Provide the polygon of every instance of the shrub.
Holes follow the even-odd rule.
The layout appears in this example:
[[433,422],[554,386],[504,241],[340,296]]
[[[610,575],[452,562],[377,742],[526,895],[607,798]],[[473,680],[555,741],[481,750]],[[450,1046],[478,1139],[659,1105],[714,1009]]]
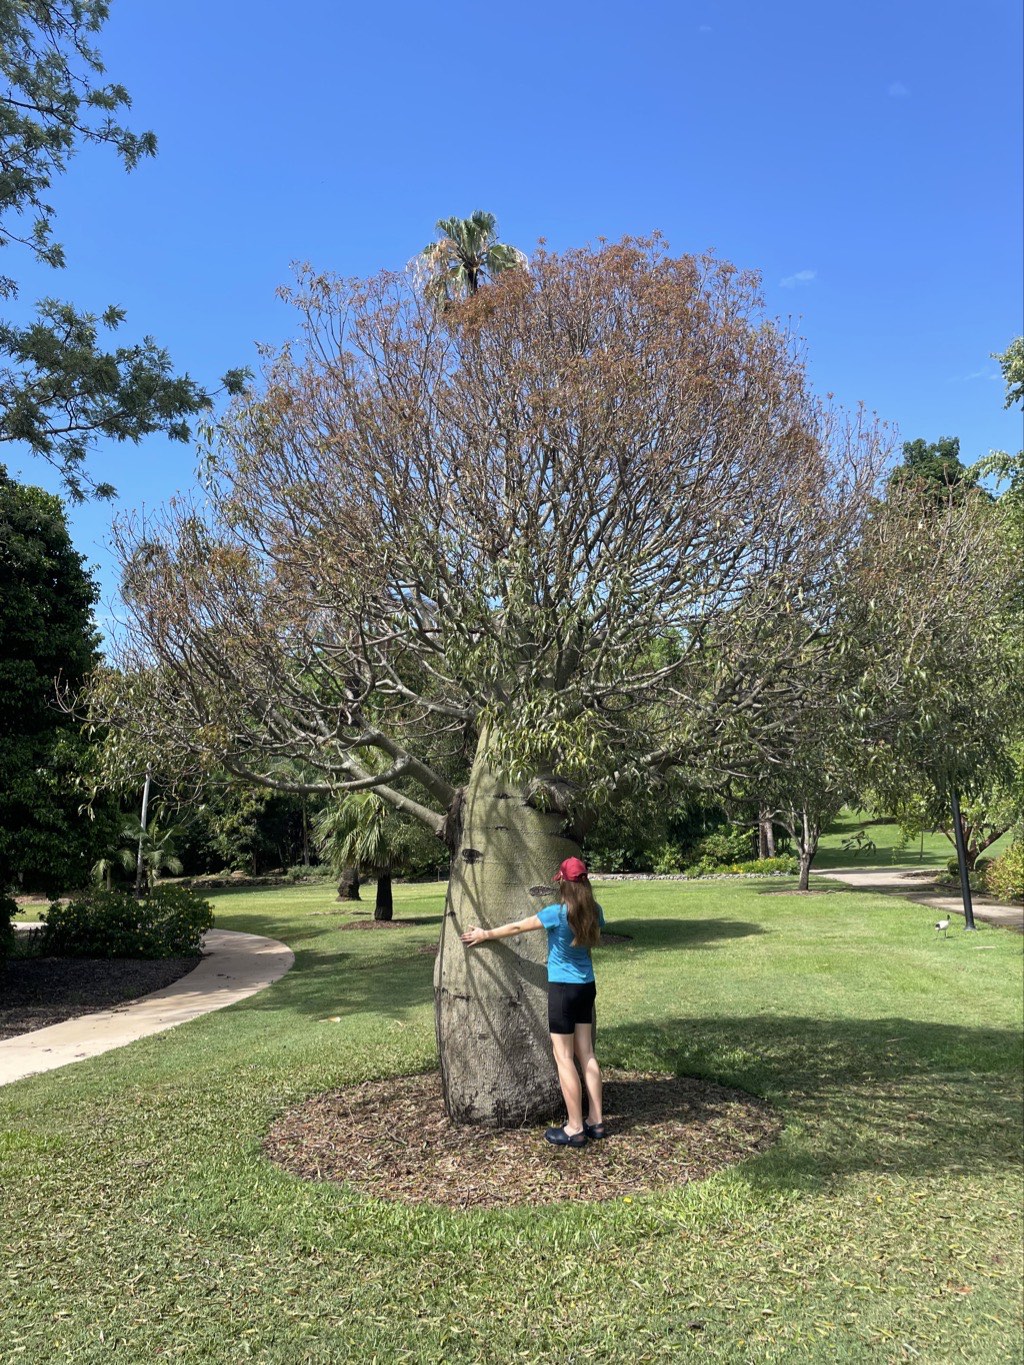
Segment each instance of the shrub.
[[797,860],[790,856],[778,856],[774,858],[752,859],[725,864],[716,863],[706,858],[684,869],[683,875],[688,878],[730,875],[773,875],[781,873],[794,874],[799,870]]
[[986,863],[984,880],[986,891],[1001,900],[1018,901],[1024,900],[1024,839],[1014,843],[1001,856]]
[[[968,875],[968,883],[971,890],[977,892],[983,892],[986,888],[987,869],[991,866],[990,860],[983,860],[976,864],[975,868]],[[959,886],[960,882],[960,867],[958,859],[954,856],[947,861],[946,867],[949,878]]]
[[768,875],[781,873],[796,874],[798,870],[798,861],[795,857],[783,855],[770,858],[748,860],[735,864],[731,870],[746,874],[764,874]]
[[682,866],[681,851],[677,845],[670,842],[665,842],[653,851],[652,868],[655,873],[661,875],[670,875],[680,873]]
[[694,848],[697,864],[706,863],[712,866],[727,866],[737,862],[750,860],[754,851],[751,831],[746,829],[730,829],[717,831],[702,838]]
[[318,864],[312,865],[296,864],[287,868],[286,875],[288,880],[293,883],[311,880],[322,880],[330,877],[330,870],[327,866]]
[[52,903],[45,914],[38,950],[47,955],[76,957],[131,957],[154,958],[192,955],[199,951],[203,933],[213,925],[211,904],[184,887],[167,885],[156,888],[140,901],[127,892],[98,890],[82,894],[66,904]]
[[9,896],[0,894],[0,962],[4,961],[10,954],[13,948],[15,936],[12,920],[17,908],[16,902]]

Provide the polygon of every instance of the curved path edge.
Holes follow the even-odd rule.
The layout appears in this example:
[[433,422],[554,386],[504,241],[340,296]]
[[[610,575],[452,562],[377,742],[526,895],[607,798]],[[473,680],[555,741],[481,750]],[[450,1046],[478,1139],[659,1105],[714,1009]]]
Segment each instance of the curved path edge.
[[[941,914],[964,916],[963,901],[958,895],[940,893],[933,888],[934,870],[861,868],[823,870],[815,875],[840,882],[862,891],[894,895],[929,908]],[[1024,905],[1015,905],[976,895],[972,897],[974,920],[1024,933]]]
[[92,1057],[236,1003],[264,989],[282,977],[294,964],[294,954],[285,944],[267,937],[240,932],[214,929],[205,933],[202,960],[194,970],[173,983],[140,999],[0,1041],[0,1086]]

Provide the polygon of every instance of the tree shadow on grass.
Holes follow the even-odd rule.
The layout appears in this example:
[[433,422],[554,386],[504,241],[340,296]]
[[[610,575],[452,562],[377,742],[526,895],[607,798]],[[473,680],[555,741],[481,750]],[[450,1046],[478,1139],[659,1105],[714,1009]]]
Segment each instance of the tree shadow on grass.
[[601,1030],[601,1060],[627,1069],[706,1077],[770,1099],[792,1130],[778,1147],[748,1169],[751,1182],[774,1189],[820,1188],[861,1170],[921,1176],[952,1168],[1008,1173],[1019,1170],[1021,1155],[1020,1037],[1013,1030],[925,1022],[897,1017],[861,1020],[765,1015],[682,1018],[607,1026]]
[[609,934],[622,934],[632,940],[632,947],[642,951],[666,949],[715,949],[720,941],[768,933],[764,926],[756,923],[715,917],[706,919],[660,918],[626,919],[621,917],[607,923]]
[[341,951],[328,954],[300,949],[296,954],[296,965],[269,990],[260,992],[244,1001],[244,1007],[257,1012],[280,1011],[319,1019],[363,1013],[375,1013],[388,1018],[403,1018],[409,1011],[433,1002],[433,958],[417,953],[411,943],[407,951],[382,957]]

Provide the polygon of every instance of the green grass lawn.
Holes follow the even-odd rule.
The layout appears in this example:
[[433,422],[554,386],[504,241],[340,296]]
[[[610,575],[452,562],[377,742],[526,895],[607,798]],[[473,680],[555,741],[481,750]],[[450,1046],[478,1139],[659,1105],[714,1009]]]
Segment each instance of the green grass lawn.
[[[914,839],[904,848],[898,848],[899,826],[883,819],[877,819],[865,812],[844,810],[826,834],[822,835],[813,866],[815,871],[841,867],[920,867],[930,869],[944,869],[949,859],[955,855],[954,845],[941,833],[927,833]],[[875,849],[856,854],[843,847],[843,841],[862,829],[875,844]],[[1010,834],[1005,834],[981,855],[986,860],[1000,855],[1010,844]]]
[[1019,1361],[1022,1254],[1021,1082],[1022,938],[995,928],[937,937],[928,908],[839,888],[803,899],[776,882],[611,884],[600,891],[612,927],[633,939],[598,951],[601,1060],[612,1066],[703,1075],[770,1098],[786,1122],[773,1150],[698,1185],[599,1204],[463,1212],[378,1202],[341,1187],[300,1182],[266,1163],[259,1143],[275,1116],[315,1092],[435,1065],[430,956],[416,951],[437,937],[441,887],[397,887],[397,914],[424,922],[387,933],[340,932],[351,917],[325,886],[216,893],[217,925],[277,936],[296,949],[296,967],[275,986],[242,1004],[99,1058],[0,1089],[0,1362],[143,1360],[299,1362],[484,1361]]

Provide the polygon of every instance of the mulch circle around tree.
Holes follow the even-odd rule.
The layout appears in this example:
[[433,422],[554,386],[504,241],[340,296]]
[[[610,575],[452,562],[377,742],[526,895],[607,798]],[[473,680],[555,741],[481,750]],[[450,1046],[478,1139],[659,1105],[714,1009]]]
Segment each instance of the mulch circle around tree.
[[193,970],[202,959],[198,955],[165,959],[113,959],[12,957],[0,969],[0,1039],[13,1037],[84,1015],[127,1004],[171,984]]
[[370,1082],[314,1097],[280,1117],[264,1141],[264,1151],[272,1161],[300,1178],[345,1183],[374,1198],[410,1203],[429,1203],[458,1208],[606,1201],[700,1180],[771,1146],[783,1123],[766,1102],[744,1092],[693,1078],[605,1071],[605,1114],[609,1136],[580,1150],[553,1147],[544,1140],[544,1126],[497,1130],[451,1124],[444,1114],[437,1072]]

